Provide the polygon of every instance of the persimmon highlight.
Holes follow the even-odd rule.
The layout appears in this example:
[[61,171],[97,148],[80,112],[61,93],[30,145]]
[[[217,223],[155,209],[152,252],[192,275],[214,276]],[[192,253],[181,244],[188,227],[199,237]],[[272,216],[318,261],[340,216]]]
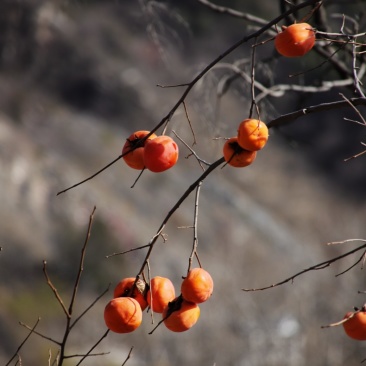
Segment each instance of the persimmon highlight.
[[169,302],[175,298],[175,291],[173,283],[167,278],[157,276],[152,278],[150,282],[150,288],[147,293],[147,300],[148,304],[154,312],[158,313],[162,313],[167,306]]
[[240,123],[238,129],[238,143],[243,149],[251,151],[257,151],[262,149],[266,144],[268,140],[269,134],[268,129],[265,123],[259,120],[255,119],[246,119]]
[[286,57],[299,57],[303,56],[310,51],[313,47],[315,43],[315,32],[309,24],[305,23],[299,23],[297,24],[293,24],[287,27],[283,26],[282,28],[282,32],[278,33],[275,39],[275,47],[278,52],[282,55]]
[[142,321],[142,312],[141,308],[139,304],[135,299],[128,297],[120,297],[111,300],[106,306],[104,312],[104,318],[106,326],[112,331],[118,333],[129,333],[133,331],[139,327]]
[[223,153],[225,161],[230,165],[234,167],[245,167],[253,163],[256,157],[256,151],[251,151],[243,149],[238,143],[238,137],[232,137],[226,141],[223,147]]
[[171,137],[163,135],[165,136],[159,136],[154,139],[150,140],[146,142],[144,150],[144,164],[146,168],[153,172],[162,172],[169,169],[175,165],[178,159],[179,151],[178,146],[174,140]]
[[201,268],[194,268],[189,271],[187,276],[182,282],[181,287],[181,291],[182,297],[186,300],[190,302],[197,303],[201,303],[207,301],[211,296],[213,292],[214,283],[212,278],[210,274],[205,270]]
[[[144,162],[143,156],[144,152],[144,147],[147,141],[153,139],[157,137],[157,135],[153,133],[148,138],[143,144],[143,145],[138,147],[127,154],[123,156],[125,163],[130,167],[134,169],[141,170],[145,167]],[[136,146],[140,140],[150,133],[150,131],[141,130],[135,132],[128,137],[124,145],[122,151],[122,155],[128,151],[132,148]]]
[[131,289],[134,285],[136,278],[134,277],[129,277],[121,280],[116,286],[114,290],[114,298],[123,297],[131,297],[135,299],[139,303],[142,310],[145,310],[148,304],[145,298],[146,292],[146,284],[142,279],[138,279],[135,286],[133,290]]

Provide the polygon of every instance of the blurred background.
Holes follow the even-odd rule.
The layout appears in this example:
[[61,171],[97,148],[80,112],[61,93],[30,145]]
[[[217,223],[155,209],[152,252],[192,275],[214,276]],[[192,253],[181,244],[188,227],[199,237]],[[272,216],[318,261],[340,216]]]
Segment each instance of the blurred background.
[[[203,171],[184,144],[177,139],[180,149],[180,161],[174,168],[159,175],[145,171],[133,189],[138,172],[130,169],[120,161],[92,180],[59,196],[58,192],[86,178],[120,155],[125,139],[135,130],[153,128],[174,106],[184,89],[157,87],[187,83],[212,60],[244,36],[258,29],[259,24],[216,12],[197,1],[181,1],[1,0],[0,5],[0,264],[0,364],[6,364],[29,332],[19,322],[33,326],[40,316],[37,331],[60,341],[65,328],[64,313],[47,284],[42,269],[42,261],[47,260],[49,275],[67,305],[70,299],[90,215],[95,205],[96,211],[74,314],[78,317],[111,283],[111,289],[80,321],[71,332],[66,354],[84,354],[95,344],[105,331],[103,310],[120,278],[137,275],[146,253],[145,249],[107,259],[107,255],[147,244],[177,200]],[[308,267],[346,252],[361,242],[327,246],[328,242],[354,238],[365,238],[365,156],[345,162],[345,158],[361,152],[365,128],[344,118],[358,119],[353,109],[341,109],[312,115],[271,131],[270,140],[252,165],[244,169],[218,168],[204,181],[200,195],[198,225],[198,251],[203,267],[211,273],[215,283],[214,295],[201,307],[201,317],[193,329],[181,334],[170,333],[163,325],[150,335],[153,325],[149,314],[144,314],[143,325],[132,334],[122,335],[110,333],[94,351],[108,354],[87,358],[85,365],[121,365],[134,345],[129,365],[297,365],[358,365],[366,356],[364,343],[350,340],[340,327],[321,329],[322,325],[340,320],[346,312],[365,303],[365,273],[359,265],[337,278],[361,256],[361,252],[337,262],[328,268],[305,274],[282,286],[264,291],[245,292],[241,289],[266,286],[284,279]],[[232,67],[234,63],[250,74],[251,46],[245,43],[226,58],[200,81],[188,96],[186,105],[197,142],[194,149],[201,158],[213,162],[222,156],[223,138],[234,136],[239,122],[248,117],[251,99],[250,83],[243,78],[233,78]],[[256,79],[268,88],[276,84],[320,85],[321,81],[343,79],[329,64],[317,67],[323,60],[315,51],[301,59],[284,60],[275,53],[272,41],[257,48]],[[193,194],[181,205],[164,230],[168,240],[155,246],[150,262],[151,274],[171,277],[178,294],[182,275],[186,273],[194,235],[188,227],[193,224],[194,198]],[[341,99],[339,93],[352,97],[352,88],[343,87],[315,93],[286,92],[278,98],[266,96],[260,105],[261,118],[266,122],[302,107]],[[32,335],[18,353],[26,365],[40,365],[57,356],[57,346],[48,340]],[[336,1],[326,7],[328,25],[332,31],[339,32],[342,13],[358,21],[360,31],[365,31],[362,1],[348,2]],[[282,12],[278,3],[261,0],[256,2],[220,1],[227,6],[269,21]],[[184,110],[180,106],[169,124],[168,133],[174,137],[173,130],[190,146],[194,141]],[[315,68],[291,80],[287,75]],[[75,358],[64,363],[75,366]]]

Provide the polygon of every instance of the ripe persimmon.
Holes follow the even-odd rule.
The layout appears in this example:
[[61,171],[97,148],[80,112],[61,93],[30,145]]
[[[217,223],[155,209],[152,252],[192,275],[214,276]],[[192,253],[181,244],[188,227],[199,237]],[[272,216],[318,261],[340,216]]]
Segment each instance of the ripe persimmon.
[[204,302],[209,299],[212,294],[214,285],[213,280],[210,274],[205,270],[201,268],[194,268],[189,271],[187,277],[184,278],[181,285],[181,291],[182,297],[186,300],[190,302],[196,303],[200,303]]
[[180,296],[172,301],[164,310],[162,316],[164,324],[168,329],[174,332],[182,332],[187,330],[191,328],[197,322],[200,315],[200,309],[198,305],[194,303],[186,301]]
[[344,319],[349,319],[343,323],[343,326],[346,333],[350,338],[357,340],[366,340],[366,312],[363,308],[361,311],[357,312],[347,312],[344,317]]
[[104,318],[106,326],[112,331],[118,333],[128,333],[133,331],[141,325],[142,319],[142,311],[139,303],[135,299],[128,297],[119,297],[111,300],[106,306],[104,312]]
[[[146,141],[151,140],[157,137],[157,135],[153,133],[148,138],[143,144],[143,145],[136,148],[127,154],[123,156],[125,163],[130,167],[134,169],[142,170],[144,167],[144,162],[143,158],[144,148]],[[150,131],[141,130],[135,132],[128,137],[124,145],[122,151],[122,155],[138,144],[140,140],[150,133]]]
[[256,151],[251,151],[243,149],[238,143],[238,137],[232,137],[226,141],[223,147],[223,153],[225,161],[230,165],[234,167],[245,167],[251,164],[255,160],[256,156]]
[[159,136],[154,139],[147,141],[145,145],[144,152],[144,164],[146,168],[153,172],[162,172],[172,167],[177,163],[179,151],[178,146],[174,140],[171,137],[163,135],[165,136]]
[[157,276],[152,278],[150,282],[150,288],[147,293],[147,302],[154,312],[158,313],[162,313],[167,306],[169,302],[175,298],[175,291],[173,283],[167,278]]
[[125,297],[131,297],[135,299],[139,303],[142,310],[145,310],[148,304],[145,298],[146,292],[147,291],[146,284],[142,279],[138,279],[134,288],[133,288],[136,278],[132,277],[128,277],[130,278],[125,278],[120,281],[116,286],[114,290],[114,298]]
[[282,28],[282,32],[278,33],[275,39],[275,47],[278,52],[282,55],[286,57],[299,57],[304,55],[310,51],[313,47],[315,43],[315,32],[309,24],[305,23],[300,23],[296,24],[293,24],[287,27],[283,26]]
[[243,149],[251,151],[257,151],[263,148],[267,142],[269,134],[268,129],[265,123],[259,120],[255,119],[246,119],[240,123],[238,129],[238,143]]

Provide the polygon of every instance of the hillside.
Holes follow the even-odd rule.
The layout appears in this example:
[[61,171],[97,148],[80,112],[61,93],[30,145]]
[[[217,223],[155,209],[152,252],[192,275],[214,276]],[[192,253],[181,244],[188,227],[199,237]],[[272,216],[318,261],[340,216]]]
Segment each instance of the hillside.
[[[202,170],[183,143],[179,140],[180,162],[173,169],[161,174],[145,172],[132,189],[138,174],[120,161],[90,181],[58,196],[58,192],[90,176],[118,156],[126,138],[132,131],[153,128],[169,111],[181,95],[183,89],[156,87],[185,83],[214,58],[253,28],[244,21],[217,14],[199,4],[183,5],[179,3],[78,1],[54,2],[34,1],[2,1],[0,7],[0,186],[0,292],[0,365],[7,362],[29,332],[18,321],[32,326],[40,316],[38,331],[58,339],[64,330],[63,312],[47,285],[42,270],[42,261],[47,260],[48,272],[58,290],[66,300],[70,298],[90,214],[96,205],[96,211],[75,311],[78,315],[111,284],[111,289],[121,278],[136,275],[145,256],[145,249],[106,259],[106,255],[147,244],[169,211]],[[271,131],[270,140],[253,165],[245,169],[217,168],[203,183],[200,195],[198,226],[200,260],[215,279],[215,290],[211,300],[202,305],[201,317],[195,328],[183,334],[171,334],[162,326],[149,336],[153,327],[147,314],[141,327],[131,335],[110,334],[95,351],[111,353],[86,360],[87,365],[121,365],[134,345],[129,365],[160,365],[358,365],[366,356],[365,348],[345,337],[341,328],[323,329],[319,327],[340,319],[345,312],[363,303],[364,275],[359,266],[339,277],[334,276],[353,264],[359,257],[350,257],[323,270],[308,273],[280,287],[258,292],[243,292],[242,288],[262,287],[284,279],[305,268],[341,254],[356,245],[326,246],[327,242],[353,238],[364,238],[365,188],[364,156],[346,163],[342,160],[358,151],[365,128],[342,120],[346,116],[355,118],[351,111],[339,110],[297,120],[292,125]],[[223,140],[217,138],[234,136],[238,122],[247,116],[250,105],[248,84],[239,81],[220,97],[217,93],[217,83],[226,72],[225,68],[212,71],[194,88],[186,103],[197,142],[195,152],[210,163],[221,157]],[[191,251],[194,198],[193,193],[175,213],[164,231],[168,242],[159,241],[150,260],[152,275],[169,276],[178,288]],[[110,290],[74,328],[68,353],[85,353],[104,334],[103,308],[112,295]],[[338,92],[348,93],[346,87],[327,93],[290,95],[286,106],[272,98],[262,113],[269,120],[306,105],[329,100]],[[24,364],[39,365],[56,356],[57,346],[33,334],[19,353]],[[303,62],[261,69],[258,79],[286,79],[286,74],[305,67]],[[191,145],[193,140],[183,108],[179,108],[168,127]],[[270,20],[278,8],[253,6],[252,13]],[[249,46],[244,46],[224,61],[247,58]],[[273,52],[270,44],[263,47],[263,57]],[[319,78],[323,71],[316,70],[309,78]]]

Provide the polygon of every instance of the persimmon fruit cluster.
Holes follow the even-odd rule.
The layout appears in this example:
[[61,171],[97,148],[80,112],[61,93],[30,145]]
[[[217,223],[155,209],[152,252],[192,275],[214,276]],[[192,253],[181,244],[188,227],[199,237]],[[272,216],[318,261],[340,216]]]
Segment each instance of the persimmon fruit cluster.
[[214,285],[211,275],[205,270],[201,268],[194,268],[188,272],[187,277],[184,278],[181,285],[181,295],[177,297],[167,305],[163,312],[163,321],[165,326],[170,330],[174,332],[182,332],[188,330],[196,324],[200,315],[200,309],[198,304],[207,301],[212,295]]
[[309,52],[313,47],[315,43],[315,33],[313,29],[310,24],[304,23],[296,23],[287,27],[283,25],[282,30],[275,38],[275,47],[278,52],[283,56],[288,57],[299,57],[303,56]]
[[169,136],[158,136],[154,133],[150,135],[150,131],[141,130],[135,132],[128,137],[122,149],[123,159],[128,166],[134,169],[141,170],[145,168],[153,172],[162,172],[171,168],[177,163],[179,154],[178,144]]
[[137,329],[142,324],[142,313],[148,306],[153,312],[162,314],[162,321],[167,328],[174,332],[182,332],[188,330],[197,322],[200,315],[200,310],[198,304],[208,300],[212,294],[213,290],[213,282],[212,278],[208,272],[201,268],[196,268],[189,271],[187,277],[184,278],[181,285],[181,294],[176,296],[174,286],[170,279],[158,276],[151,278],[149,285],[144,280],[133,277],[128,277],[121,280],[116,286],[113,293],[113,299],[109,301],[104,310],[104,318],[106,326],[112,331],[118,333],[129,333]]
[[230,165],[234,167],[245,167],[253,163],[257,155],[257,151],[261,150],[267,143],[269,135],[268,128],[264,122],[256,119],[249,118],[244,120],[239,124],[237,136],[231,138],[226,141],[223,147],[223,153],[225,161]]

